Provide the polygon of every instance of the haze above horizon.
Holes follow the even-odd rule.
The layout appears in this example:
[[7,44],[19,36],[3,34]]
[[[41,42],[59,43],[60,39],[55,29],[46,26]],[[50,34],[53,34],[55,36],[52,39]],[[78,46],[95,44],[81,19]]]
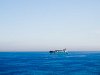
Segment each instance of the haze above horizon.
[[100,0],[0,0],[0,51],[32,51],[36,50],[38,51],[42,50],[57,49],[61,49],[66,48],[70,50],[100,50],[100,7]]

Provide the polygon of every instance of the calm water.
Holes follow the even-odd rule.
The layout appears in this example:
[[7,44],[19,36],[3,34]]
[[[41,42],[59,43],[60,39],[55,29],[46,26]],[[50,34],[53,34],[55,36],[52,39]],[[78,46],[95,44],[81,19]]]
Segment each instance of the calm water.
[[100,52],[69,52],[69,54],[50,54],[47,52],[0,52],[0,75],[100,75]]

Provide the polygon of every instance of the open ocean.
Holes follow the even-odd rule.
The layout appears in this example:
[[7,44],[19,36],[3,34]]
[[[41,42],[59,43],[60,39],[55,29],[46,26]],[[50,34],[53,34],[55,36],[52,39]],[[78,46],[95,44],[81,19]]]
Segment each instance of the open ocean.
[[67,54],[62,53],[60,54],[61,53],[54,54],[50,54],[47,52],[0,52],[0,75],[100,75],[100,52],[80,52],[76,51],[78,52],[70,52]]

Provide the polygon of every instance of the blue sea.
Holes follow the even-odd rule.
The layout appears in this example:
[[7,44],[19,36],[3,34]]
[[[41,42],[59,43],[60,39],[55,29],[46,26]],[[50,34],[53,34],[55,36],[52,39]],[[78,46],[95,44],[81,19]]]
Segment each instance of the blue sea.
[[0,75],[100,75],[100,52],[87,52],[89,51],[85,52],[78,51],[74,52],[68,52],[68,54],[62,53],[52,54],[47,53],[49,52],[0,52]]

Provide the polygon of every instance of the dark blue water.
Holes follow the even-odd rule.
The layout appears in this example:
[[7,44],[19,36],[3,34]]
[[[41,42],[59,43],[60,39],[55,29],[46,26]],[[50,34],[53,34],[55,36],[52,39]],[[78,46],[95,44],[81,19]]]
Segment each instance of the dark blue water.
[[100,52],[69,52],[69,54],[50,54],[47,52],[0,52],[0,75],[100,75]]

